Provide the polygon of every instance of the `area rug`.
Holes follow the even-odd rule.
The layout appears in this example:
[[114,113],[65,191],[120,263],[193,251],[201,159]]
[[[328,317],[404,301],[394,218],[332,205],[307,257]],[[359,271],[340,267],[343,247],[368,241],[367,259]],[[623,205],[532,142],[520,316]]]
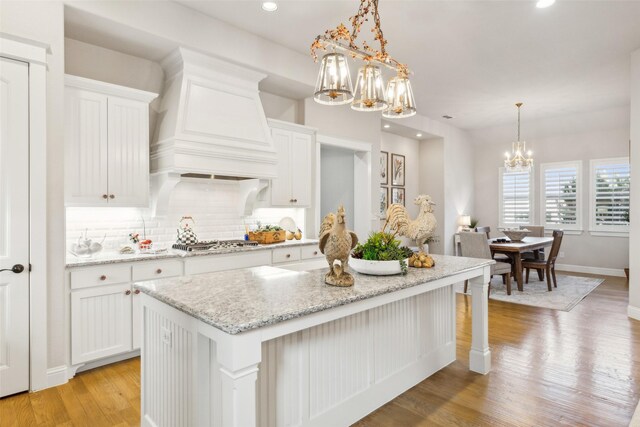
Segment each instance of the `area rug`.
[[[524,284],[524,292],[517,291],[517,284],[512,279],[512,294],[507,296],[506,289],[506,285],[503,285],[501,276],[494,276],[491,282],[491,289],[490,298],[496,300],[512,303],[559,310],[568,312],[572,309],[591,292],[604,281],[604,279],[563,275],[557,274],[557,288],[553,288],[551,292],[548,291],[546,281],[538,281],[535,272],[532,272],[529,284]],[[462,283],[456,285],[456,292],[463,293],[464,286]]]

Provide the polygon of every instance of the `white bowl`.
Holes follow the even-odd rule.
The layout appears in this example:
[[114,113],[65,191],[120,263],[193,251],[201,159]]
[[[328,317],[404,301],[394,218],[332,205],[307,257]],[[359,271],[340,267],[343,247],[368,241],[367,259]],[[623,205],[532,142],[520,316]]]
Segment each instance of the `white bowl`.
[[[349,256],[349,266],[355,271],[362,274],[375,275],[379,276],[401,274],[402,270],[400,262],[396,260],[392,261],[377,261],[358,259]],[[408,267],[408,258],[405,261]]]
[[531,231],[524,229],[526,230],[504,230],[502,231],[511,241],[518,242],[522,241],[523,238],[527,236],[531,233]]

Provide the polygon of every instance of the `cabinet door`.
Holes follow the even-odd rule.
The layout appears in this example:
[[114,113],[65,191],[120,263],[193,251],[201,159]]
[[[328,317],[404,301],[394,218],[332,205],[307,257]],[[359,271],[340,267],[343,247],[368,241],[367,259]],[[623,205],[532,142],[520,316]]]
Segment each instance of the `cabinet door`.
[[291,148],[291,159],[292,159],[290,172],[291,176],[291,185],[292,187],[291,194],[294,201],[293,206],[306,207],[310,206],[311,202],[312,163],[311,159],[312,143],[312,136],[307,134],[300,134],[294,133]]
[[292,132],[276,128],[272,130],[272,136],[278,159],[277,171],[279,177],[271,180],[271,203],[275,206],[291,206],[292,202],[291,187],[291,170],[291,157],[290,148],[292,144]]
[[130,283],[107,285],[73,291],[71,293],[71,359],[73,365],[129,351],[132,349],[132,299]]
[[149,142],[148,107],[146,103],[113,97],[109,97],[108,104],[108,178],[109,206],[135,206],[144,207],[148,206],[149,180]]
[[75,206],[82,205],[97,206],[107,204],[108,181],[107,158],[107,96],[83,90],[72,88],[66,88],[65,93],[65,199],[67,206]]

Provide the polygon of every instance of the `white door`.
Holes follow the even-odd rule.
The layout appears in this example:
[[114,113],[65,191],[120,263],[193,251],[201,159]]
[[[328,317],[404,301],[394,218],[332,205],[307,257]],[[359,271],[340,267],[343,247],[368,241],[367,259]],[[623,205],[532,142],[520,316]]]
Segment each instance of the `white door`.
[[109,205],[114,206],[122,205],[146,207],[148,203],[149,183],[148,177],[149,171],[149,153],[148,104],[143,102],[124,99],[109,96],[108,103],[108,177]]
[[291,185],[291,154],[292,132],[275,128],[271,131],[275,149],[278,157],[277,173],[278,171],[278,178],[272,179],[271,188],[272,205],[279,206],[289,206],[292,204]]
[[0,397],[24,391],[29,389],[29,276],[28,272],[29,258],[29,154],[28,67],[26,63],[0,58],[0,269],[5,270],[0,272]]
[[107,96],[84,90],[68,87],[65,91],[65,147],[66,151],[65,164],[65,201],[68,206],[81,205],[97,206],[108,203],[108,183]]
[[291,150],[291,157],[293,160],[291,166],[291,176],[292,196],[294,201],[294,205],[298,207],[308,207],[311,203],[311,192],[312,158],[311,160],[312,139],[311,135],[305,134],[295,134],[294,132]]

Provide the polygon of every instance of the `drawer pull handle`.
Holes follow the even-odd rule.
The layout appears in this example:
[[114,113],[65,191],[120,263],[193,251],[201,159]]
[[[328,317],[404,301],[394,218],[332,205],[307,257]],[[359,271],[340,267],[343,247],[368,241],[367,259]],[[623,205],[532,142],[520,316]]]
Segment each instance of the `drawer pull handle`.
[[131,290],[126,290],[125,293],[126,296],[131,295]]
[[107,276],[105,275],[101,275],[99,279],[102,281],[105,281],[107,278]]
[[292,256],[290,254],[286,254],[286,258],[290,258]]
[[103,194],[102,197],[103,199],[107,199],[108,197],[108,195],[107,194]]
[[140,294],[140,290],[139,289],[135,289],[137,290],[134,290],[134,292],[136,295]]
[[112,194],[110,195],[109,196],[110,199],[114,199],[115,197],[116,196]]
[[158,268],[156,271],[156,274],[161,274],[162,273],[162,269]]

